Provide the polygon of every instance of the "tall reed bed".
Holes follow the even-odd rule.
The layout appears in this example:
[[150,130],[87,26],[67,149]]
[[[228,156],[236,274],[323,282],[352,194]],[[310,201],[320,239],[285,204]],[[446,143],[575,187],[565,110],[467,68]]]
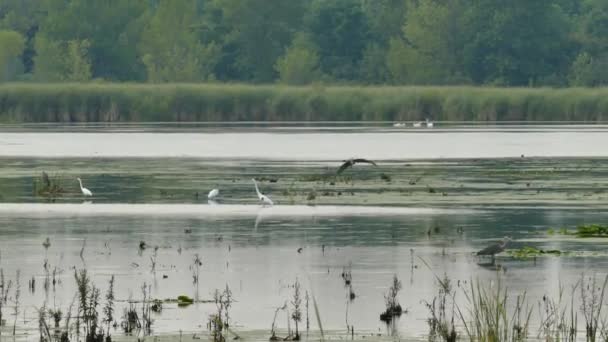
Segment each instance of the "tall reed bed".
[[139,84],[93,83],[31,84],[9,83],[0,85],[0,122],[103,122],[164,121],[168,122],[195,121],[368,121],[420,120],[426,118],[444,121],[575,121],[596,122],[608,120],[608,88],[569,88],[561,89],[539,88],[499,88],[456,86],[445,87],[347,86],[331,86],[317,85],[301,87],[278,85],[211,84]]

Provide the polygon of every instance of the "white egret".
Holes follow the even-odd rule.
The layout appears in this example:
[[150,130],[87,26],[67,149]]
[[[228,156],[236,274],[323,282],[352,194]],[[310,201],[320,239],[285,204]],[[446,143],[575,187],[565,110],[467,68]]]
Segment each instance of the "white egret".
[[80,185],[80,189],[83,195],[85,196],[89,196],[89,197],[93,196],[92,192],[88,189],[83,187],[82,182],[80,178],[77,178],[77,181],[78,179]]
[[422,122],[414,122],[413,125],[413,127],[417,128],[422,127]]
[[427,128],[431,128],[435,125],[434,124],[430,119],[426,118],[426,124]]
[[272,200],[268,197],[260,192],[258,186],[257,182],[255,179],[251,179],[254,183],[257,195],[259,199],[262,203],[264,205],[268,205],[272,206],[273,204]]
[[217,189],[212,189],[208,194],[208,199],[211,200],[212,200],[218,197],[219,195],[219,190]]

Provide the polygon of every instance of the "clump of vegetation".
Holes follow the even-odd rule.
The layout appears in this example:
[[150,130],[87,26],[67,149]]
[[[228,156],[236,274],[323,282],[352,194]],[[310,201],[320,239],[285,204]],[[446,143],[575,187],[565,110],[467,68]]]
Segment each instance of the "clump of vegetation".
[[161,300],[157,299],[155,299],[152,303],[151,308],[152,312],[159,313],[161,313],[163,308],[162,304],[164,303]]
[[514,311],[509,313],[507,290],[502,286],[502,282],[499,276],[497,283],[490,287],[485,287],[481,285],[479,281],[475,282],[471,281],[469,291],[464,291],[468,306],[467,310],[469,314],[470,320],[466,318],[461,310],[457,307],[458,313],[469,339],[477,341],[521,341],[525,340],[528,334],[530,318],[532,313],[533,308],[526,304],[526,294],[524,293],[516,298]]
[[276,341],[283,340],[276,336],[276,322],[278,315],[279,311],[286,310],[287,310],[287,302],[286,302],[281,306],[276,308],[275,311],[271,327],[271,336],[269,340],[272,341]]
[[455,313],[455,291],[453,290],[451,280],[445,274],[443,279],[438,279],[439,288],[437,296],[430,302],[424,302],[431,315],[427,320],[430,328],[429,337],[431,341],[439,340],[449,342],[455,342],[458,336],[455,327],[454,321],[456,316]]
[[114,283],[115,279],[113,274],[109,281],[108,290],[106,294],[106,304],[104,307],[103,312],[105,316],[104,321],[106,324],[107,329],[106,330],[106,339],[110,339],[110,328],[114,321],[114,302],[115,298],[114,293]]
[[392,181],[392,177],[391,179],[390,175],[383,173],[381,173],[380,177],[383,181],[387,182],[387,183]]
[[347,286],[351,285],[352,281],[352,264],[349,263],[348,267],[343,267],[343,272],[342,270],[341,276],[344,281],[345,286]]
[[544,250],[528,246],[526,246],[519,249],[507,250],[507,254],[515,258],[519,259],[523,259],[534,258],[539,256],[543,256],[550,255],[559,256],[566,253],[559,250]]
[[564,289],[560,284],[559,296],[557,301],[544,296],[539,304],[540,326],[539,337],[547,341],[576,341],[578,318],[578,314],[574,304],[575,293],[581,282],[579,280],[572,288],[570,300],[570,304],[563,304],[564,298]]
[[385,299],[386,309],[380,316],[380,320],[388,323],[392,321],[394,317],[398,317],[402,315],[403,311],[401,306],[398,301],[397,297],[399,292],[402,288],[402,284],[396,275],[394,275],[392,284],[388,292],[384,297]]
[[185,295],[180,295],[179,297],[178,295],[177,302],[178,306],[186,306],[190,305],[194,303],[194,301],[192,298]]
[[227,284],[223,292],[216,290],[214,294],[214,299],[217,311],[213,314],[209,316],[208,325],[208,329],[210,330],[212,339],[213,342],[226,342],[225,334],[229,331],[229,310],[233,302],[232,293]]
[[12,284],[12,279],[5,283],[5,278],[4,274],[3,269],[0,269],[0,327],[1,327],[6,325],[6,321],[4,318],[3,313],[3,309],[8,303],[9,294]]
[[76,321],[77,331],[83,330],[86,341],[93,342],[103,342],[105,334],[99,323],[99,316],[97,310],[100,300],[100,290],[94,286],[89,277],[86,269],[75,271],[75,278],[77,286],[77,293],[78,303]]
[[306,198],[307,201],[314,201],[316,199],[317,195],[316,191],[314,190],[313,190],[309,192]]
[[[605,304],[605,294],[608,283],[608,274],[604,279],[603,283],[600,287],[595,276],[595,274],[586,284],[584,275],[581,276],[581,298],[582,302],[581,309],[585,321],[586,341],[596,341],[599,328],[605,329],[606,325],[601,315],[602,310]],[[600,331],[600,334],[604,334],[608,331]],[[601,339],[605,341],[605,337]]]
[[299,329],[299,323],[302,319],[301,305],[302,299],[301,300],[300,284],[297,278],[294,284],[294,289],[293,298],[291,302],[293,308],[291,317],[295,324],[295,335],[290,340],[298,341],[300,340]]
[[134,331],[139,330],[141,326],[139,319],[139,314],[138,316],[136,305],[131,301],[129,301],[129,307],[124,309],[122,323],[121,321],[121,326],[126,334],[130,334]]
[[578,225],[574,231],[569,230],[569,229],[564,227],[557,230],[550,228],[547,233],[550,235],[556,234],[563,235],[572,235],[581,238],[606,237],[608,237],[608,226],[604,225],[596,224],[591,224],[587,225]]
[[65,192],[63,185],[59,176],[50,177],[47,173],[43,171],[39,177],[34,179],[34,189],[35,195],[39,196],[48,197],[55,197],[59,196]]

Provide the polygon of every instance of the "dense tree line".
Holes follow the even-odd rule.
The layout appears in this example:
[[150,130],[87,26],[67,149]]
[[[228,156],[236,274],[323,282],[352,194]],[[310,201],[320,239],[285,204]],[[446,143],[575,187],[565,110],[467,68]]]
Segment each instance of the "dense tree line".
[[305,84],[313,82],[372,84],[465,84],[511,86],[598,86],[608,83],[608,0],[222,0],[0,0],[0,81],[35,81],[44,82],[96,80],[150,82],[195,82],[226,81],[235,82]]

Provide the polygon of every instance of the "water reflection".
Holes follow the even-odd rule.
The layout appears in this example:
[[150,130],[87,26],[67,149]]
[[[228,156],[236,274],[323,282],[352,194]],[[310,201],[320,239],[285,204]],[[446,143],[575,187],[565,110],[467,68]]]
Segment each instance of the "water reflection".
[[[110,275],[116,275],[117,298],[124,300],[141,296],[137,289],[145,282],[152,285],[152,295],[157,298],[175,298],[182,294],[209,300],[214,289],[223,289],[228,283],[237,299],[231,314],[238,326],[248,329],[268,329],[276,307],[288,300],[292,290],[288,285],[298,279],[310,279],[307,290],[314,290],[326,330],[343,329],[346,309],[349,323],[360,333],[380,331],[399,334],[402,338],[424,335],[426,327],[418,323],[426,318],[427,311],[421,300],[431,300],[436,292],[436,276],[446,274],[457,284],[464,284],[472,280],[491,281],[499,272],[514,295],[526,290],[532,299],[555,294],[559,283],[569,284],[578,279],[583,270],[597,270],[608,265],[608,258],[599,256],[546,257],[535,260],[516,260],[501,254],[494,264],[487,264],[472,254],[504,234],[513,236],[515,247],[524,245],[565,250],[603,251],[608,246],[606,242],[590,244],[580,240],[547,237],[546,229],[554,224],[573,225],[582,219],[606,221],[608,214],[590,210],[561,210],[557,216],[548,209],[511,209],[476,211],[454,210],[450,211],[404,210],[401,215],[361,214],[354,208],[347,208],[336,214],[336,208],[298,208],[245,206],[241,215],[217,215],[204,206],[195,206],[184,211],[203,211],[199,216],[158,215],[162,209],[174,214],[173,206],[156,206],[146,209],[157,214],[149,216],[118,206],[110,206],[117,214],[107,215],[71,210],[52,210],[53,205],[45,205],[44,209],[25,212],[5,211],[0,217],[0,224],[7,228],[0,231],[1,266],[8,275],[20,269],[25,279],[33,277],[43,283],[43,262],[46,258],[51,268],[57,268],[59,282],[54,292],[36,291],[23,300],[27,306],[39,305],[47,298],[54,298],[58,306],[68,306],[74,293],[73,270],[86,267],[100,287],[104,288]],[[162,315],[155,317],[154,332],[198,331],[199,321],[213,310],[214,305],[198,304],[187,307],[167,305]],[[394,273],[400,277],[405,287],[400,299],[408,311],[391,329],[385,331],[378,317],[384,306],[383,296]],[[352,285],[357,297],[352,302],[346,300],[348,293],[339,274],[349,265],[352,271]],[[201,261],[199,281],[193,284],[193,262],[198,254]],[[48,236],[51,246],[47,250],[41,245]],[[35,329],[35,317],[31,317],[31,328]],[[222,204],[212,210],[226,210]],[[429,226],[433,233],[428,237]]]

